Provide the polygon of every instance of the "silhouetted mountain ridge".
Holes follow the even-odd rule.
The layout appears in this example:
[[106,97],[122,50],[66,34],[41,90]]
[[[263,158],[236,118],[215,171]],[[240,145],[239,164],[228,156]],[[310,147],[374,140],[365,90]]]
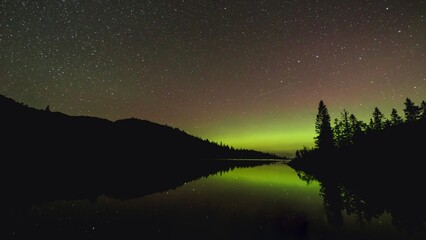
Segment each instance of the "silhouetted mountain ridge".
[[[274,155],[251,150],[235,149],[231,147],[220,145],[188,134],[182,130],[148,121],[134,118],[118,120],[114,122],[100,118],[84,116],[71,116],[61,113],[35,109],[19,103],[9,98],[0,95],[0,112],[2,117],[0,122],[3,138],[7,140],[9,147],[13,148],[17,143],[22,147],[34,153],[38,153],[43,149],[43,157],[48,157],[54,155],[63,157],[64,153],[71,157],[133,157],[152,157],[165,159],[170,157],[188,159],[241,158],[279,158]],[[23,151],[17,155],[27,155]]]

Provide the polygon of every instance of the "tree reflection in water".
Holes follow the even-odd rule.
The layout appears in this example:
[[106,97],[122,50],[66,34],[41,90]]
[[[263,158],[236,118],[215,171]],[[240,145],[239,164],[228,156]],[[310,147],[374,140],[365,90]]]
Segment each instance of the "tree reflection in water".
[[409,238],[416,238],[426,235],[426,206],[425,208],[426,197],[417,189],[410,188],[413,178],[403,179],[392,179],[387,181],[375,179],[365,179],[362,181],[348,181],[349,177],[344,180],[333,179],[331,175],[315,177],[302,171],[297,171],[298,177],[308,183],[317,180],[321,185],[320,194],[323,199],[323,204],[329,224],[337,228],[342,227],[344,220],[343,214],[354,215],[358,224],[363,225],[370,222],[373,218],[378,218],[387,212],[392,218],[392,223],[398,230],[403,231],[407,234]]

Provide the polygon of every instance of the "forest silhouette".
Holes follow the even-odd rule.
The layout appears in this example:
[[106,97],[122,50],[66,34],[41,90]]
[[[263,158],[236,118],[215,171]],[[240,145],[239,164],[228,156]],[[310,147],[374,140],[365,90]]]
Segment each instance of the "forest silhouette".
[[341,113],[340,119],[335,119],[332,127],[326,104],[321,101],[319,105],[316,121],[316,147],[311,149],[305,148],[296,152],[296,157],[288,164],[298,171],[299,177],[309,183],[314,180],[318,180],[321,186],[320,194],[323,198],[324,207],[329,223],[339,229],[343,224],[343,214],[355,215],[358,223],[363,224],[381,216],[386,213],[390,214],[394,226],[406,233],[408,239],[424,239],[426,235],[426,197],[419,192],[423,187],[423,177],[424,142],[426,134],[426,105],[423,100],[419,106],[407,98],[404,104],[404,118],[399,115],[396,109],[392,109],[390,118],[386,119],[377,106],[374,110],[369,124],[360,121],[346,110]]
[[134,197],[170,189],[195,179],[239,166],[252,166],[265,164],[265,161],[227,161],[218,159],[278,159],[278,156],[253,150],[238,149],[192,136],[179,129],[133,118],[115,121],[85,116],[69,116],[65,114],[51,111],[50,106],[42,110],[32,108],[0,95],[0,121],[2,144],[2,169],[6,170],[2,176],[3,180],[2,186],[11,202],[18,203],[22,201],[39,201],[57,199],[84,198],[95,198],[101,194],[126,198]]
[[426,102],[422,101],[419,107],[407,97],[405,103],[404,114],[405,120],[400,116],[394,107],[388,120],[384,115],[379,108],[375,107],[371,118],[368,124],[357,119],[355,115],[351,114],[345,109],[341,112],[340,119],[334,119],[334,124],[332,127],[330,116],[327,108],[323,101],[320,101],[316,118],[315,127],[316,134],[315,138],[315,147],[311,149],[306,148],[296,151],[296,156],[290,164],[295,167],[312,168],[322,168],[344,166],[356,167],[361,165],[366,166],[370,169],[373,167],[381,167],[381,163],[389,166],[415,164],[420,163],[417,159],[423,155],[422,148],[426,134]]

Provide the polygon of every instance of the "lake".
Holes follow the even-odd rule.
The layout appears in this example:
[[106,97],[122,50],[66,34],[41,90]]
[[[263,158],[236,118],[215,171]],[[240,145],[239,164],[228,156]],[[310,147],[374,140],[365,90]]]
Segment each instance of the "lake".
[[[412,235],[394,226],[391,214],[386,212],[370,218],[362,219],[355,209],[351,214],[347,214],[348,207],[340,207],[337,211],[333,211],[332,198],[318,181],[311,179],[307,181],[300,178],[295,170],[282,162],[254,167],[236,168],[226,172],[221,172],[186,183],[174,189],[131,199],[117,199],[103,195],[91,200],[63,200],[34,204],[25,208],[9,210],[7,214],[7,227],[9,239],[36,238],[78,239],[109,238],[123,239],[127,237],[153,239],[405,239],[409,238],[420,239],[426,235]],[[324,197],[328,198],[325,204]]]

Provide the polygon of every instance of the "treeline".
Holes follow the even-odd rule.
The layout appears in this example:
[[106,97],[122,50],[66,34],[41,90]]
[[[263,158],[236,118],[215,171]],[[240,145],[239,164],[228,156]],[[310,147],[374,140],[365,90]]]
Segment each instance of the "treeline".
[[[397,144],[401,144],[397,149],[388,149],[393,152],[407,150],[407,143],[411,143],[417,141],[416,136],[423,132],[426,119],[426,102],[422,101],[420,105],[416,105],[411,99],[407,98],[404,103],[403,118],[394,107],[387,119],[379,108],[375,107],[368,124],[358,119],[355,115],[350,113],[345,108],[341,113],[339,118],[334,119],[332,126],[331,119],[326,106],[323,101],[320,101],[316,118],[315,127],[316,134],[315,139],[315,148],[310,149],[306,148],[296,151],[296,160],[307,158],[311,158],[315,156],[321,155],[321,157],[341,157],[346,158],[345,153],[357,151],[357,153],[367,153],[365,150],[371,151],[367,155],[379,155],[374,153],[381,149],[387,143],[389,147],[393,146],[397,147]],[[371,146],[365,146],[366,143],[371,143]],[[411,137],[407,133],[414,133]],[[376,145],[376,149],[371,147]],[[364,150],[360,147],[366,147]],[[354,155],[359,156],[359,154]]]
[[359,223],[368,222],[388,212],[391,216],[393,225],[407,235],[406,239],[423,239],[426,233],[424,197],[419,197],[419,188],[423,190],[426,128],[426,105],[424,100],[418,105],[407,98],[404,103],[403,116],[399,115],[396,109],[392,109],[390,116],[385,117],[378,107],[374,108],[370,121],[366,123],[357,119],[355,115],[351,114],[346,110],[342,111],[340,117],[332,122],[326,106],[322,100],[319,105],[315,128],[317,134],[315,138],[315,147],[311,149],[305,148],[296,152],[296,157],[288,164],[297,170],[300,178],[308,182],[316,180],[320,183],[321,188],[320,192],[329,223],[337,227],[342,227],[344,218],[342,214],[354,215]]

